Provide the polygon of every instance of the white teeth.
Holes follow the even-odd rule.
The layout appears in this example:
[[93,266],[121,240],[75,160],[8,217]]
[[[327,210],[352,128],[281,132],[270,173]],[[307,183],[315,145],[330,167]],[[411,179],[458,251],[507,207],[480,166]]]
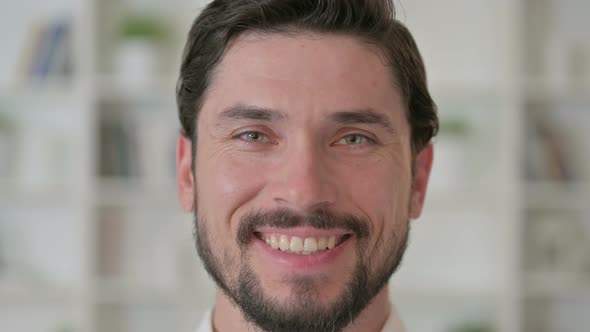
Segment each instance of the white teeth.
[[335,236],[330,236],[329,240],[328,238],[328,244],[327,242],[328,249],[332,249],[334,248],[336,243],[336,239]]
[[274,249],[279,249],[279,240],[274,234],[270,236],[270,238],[269,243],[270,241],[270,246]]
[[293,236],[290,238],[286,235],[271,234],[270,236],[263,236],[262,238],[265,243],[273,249],[296,254],[303,254],[307,255],[316,253],[317,252],[335,248],[336,244],[336,236],[325,237],[321,237],[317,239],[313,237],[302,238],[297,236]]
[[328,240],[324,237],[320,237],[317,243],[318,250],[323,250],[328,249]]
[[290,249],[290,244],[289,240],[286,235],[281,235],[280,238],[279,243],[279,247],[281,251],[286,251]]
[[290,251],[294,253],[299,253],[303,251],[303,241],[301,238],[294,236],[291,238],[290,245]]
[[317,242],[315,238],[307,237],[309,238],[305,238],[304,242],[303,247],[304,252],[311,253],[313,253],[317,251],[318,250],[318,246]]

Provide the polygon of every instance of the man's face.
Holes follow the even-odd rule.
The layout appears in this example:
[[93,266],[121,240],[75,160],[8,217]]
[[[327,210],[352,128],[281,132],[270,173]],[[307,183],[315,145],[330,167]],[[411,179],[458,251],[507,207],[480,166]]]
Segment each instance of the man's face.
[[233,41],[216,69],[198,120],[197,129],[195,175],[193,180],[187,165],[190,153],[186,138],[179,139],[179,184],[184,208],[195,210],[199,252],[207,268],[229,297],[241,307],[247,317],[260,325],[279,330],[278,326],[262,321],[270,316],[284,318],[281,324],[297,324],[296,318],[316,319],[338,315],[346,315],[344,324],[361,311],[375,294],[381,290],[399,263],[407,240],[408,220],[419,215],[430,167],[431,147],[426,148],[427,156],[416,158],[416,178],[412,172],[410,131],[402,98],[377,50],[351,37],[331,35],[311,35],[247,34]]

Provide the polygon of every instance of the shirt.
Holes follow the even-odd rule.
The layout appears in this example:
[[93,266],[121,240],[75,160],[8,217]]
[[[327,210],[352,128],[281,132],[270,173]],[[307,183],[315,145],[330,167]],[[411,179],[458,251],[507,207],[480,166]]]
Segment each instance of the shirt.
[[[400,319],[396,309],[392,303],[390,314],[381,332],[405,332],[404,326]],[[196,332],[213,332],[212,323],[212,310],[208,310],[205,315],[199,327]]]

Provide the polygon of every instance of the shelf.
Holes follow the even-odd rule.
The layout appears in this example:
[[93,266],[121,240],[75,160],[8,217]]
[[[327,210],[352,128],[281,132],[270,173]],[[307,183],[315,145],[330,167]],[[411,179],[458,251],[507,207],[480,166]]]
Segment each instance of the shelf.
[[506,200],[517,194],[491,188],[482,184],[477,186],[459,186],[452,188],[445,189],[441,188],[432,188],[427,191],[424,209],[427,211],[432,210],[450,210],[463,209],[470,207],[480,209],[490,209],[494,210],[505,205]]
[[154,79],[153,81],[142,83],[141,85],[133,86],[126,85],[122,83],[114,76],[108,76],[104,75],[99,77],[98,82],[98,99],[103,102],[118,103],[141,103],[145,102],[169,105],[175,105],[175,90],[177,77],[170,75],[164,75]]
[[151,287],[146,285],[138,286],[135,282],[120,280],[103,280],[97,282],[95,301],[102,304],[108,303],[111,304],[119,304],[123,303],[130,304],[147,304],[145,303],[185,306],[192,306],[199,303],[200,298],[199,293],[197,289],[158,289],[158,287]]
[[0,206],[3,205],[14,207],[60,207],[65,207],[76,206],[80,204],[81,196],[76,194],[72,186],[67,184],[49,183],[38,188],[26,187],[21,184],[17,181],[12,179],[0,179]]
[[582,182],[575,182],[539,181],[525,183],[525,193],[524,200],[528,208],[549,209],[578,209],[587,208],[588,200],[590,196],[590,184]]
[[97,289],[97,294],[95,301],[102,304],[109,303],[120,303],[135,304],[139,303],[143,304],[147,303],[170,304],[176,304],[182,302],[186,302],[186,299],[182,299],[184,296],[176,292],[168,291],[159,291],[151,289],[147,287],[143,289],[138,288],[134,289],[131,289],[123,287],[103,286],[99,286]]
[[570,294],[579,294],[586,293],[590,299],[590,275],[583,275],[582,273],[570,272],[526,272],[524,279],[524,295],[529,298],[532,297],[538,297],[542,298],[549,297],[555,297]]
[[44,102],[59,103],[70,102],[75,97],[80,94],[80,89],[72,84],[59,81],[57,82],[49,82],[37,84],[33,84],[29,86],[20,86],[0,87],[0,101],[20,104],[33,102],[38,103]]
[[448,98],[471,99],[475,98],[496,99],[506,97],[504,88],[510,82],[499,83],[483,80],[474,80],[470,81],[456,80],[434,80],[429,82],[429,90],[435,98]]
[[493,304],[499,303],[501,296],[500,292],[494,292],[491,290],[486,290],[447,288],[440,287],[438,288],[414,288],[402,287],[396,288],[394,285],[390,291],[391,297],[397,302],[432,302],[469,303],[481,303],[483,302]]
[[22,278],[13,278],[0,275],[0,306],[31,305],[50,305],[54,306],[59,304],[68,305],[75,302],[84,301],[85,297],[82,293],[76,290],[50,285],[40,281],[26,280]]
[[159,209],[167,209],[180,211],[180,204],[177,198],[177,190],[173,179],[164,183],[147,183],[139,179],[111,177],[109,178],[97,178],[98,186],[99,190],[97,204],[100,206],[132,206],[153,207]]
[[540,101],[561,102],[584,101],[590,103],[590,94],[587,93],[590,91],[590,85],[585,86],[577,85],[566,86],[548,81],[548,80],[540,78],[529,78],[524,80],[522,89],[526,100]]

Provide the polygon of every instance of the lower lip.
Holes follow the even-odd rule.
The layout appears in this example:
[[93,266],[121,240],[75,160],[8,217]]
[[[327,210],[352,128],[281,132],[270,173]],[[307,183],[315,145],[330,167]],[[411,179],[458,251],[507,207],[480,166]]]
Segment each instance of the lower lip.
[[254,244],[256,248],[260,248],[265,256],[270,256],[265,258],[285,269],[311,272],[325,268],[335,263],[337,260],[351,244],[354,237],[352,236],[334,248],[317,253],[308,255],[288,253],[272,248],[260,239],[258,237],[254,237]]

